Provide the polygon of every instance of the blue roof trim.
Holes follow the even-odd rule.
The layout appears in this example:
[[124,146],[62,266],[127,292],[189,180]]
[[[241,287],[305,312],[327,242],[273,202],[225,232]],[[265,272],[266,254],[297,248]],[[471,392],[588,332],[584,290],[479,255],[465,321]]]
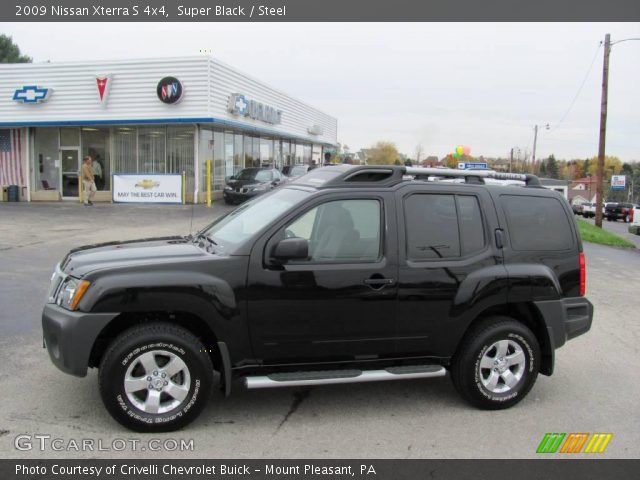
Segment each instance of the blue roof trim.
[[161,124],[181,124],[188,123],[211,124],[235,128],[251,133],[263,134],[285,138],[300,140],[312,143],[332,146],[336,145],[311,138],[293,135],[266,128],[261,128],[230,120],[219,119],[212,117],[196,117],[194,118],[141,119],[107,120],[86,120],[52,121],[16,122],[0,122],[0,127],[34,127],[57,126],[97,126],[101,125],[105,126],[128,125]]

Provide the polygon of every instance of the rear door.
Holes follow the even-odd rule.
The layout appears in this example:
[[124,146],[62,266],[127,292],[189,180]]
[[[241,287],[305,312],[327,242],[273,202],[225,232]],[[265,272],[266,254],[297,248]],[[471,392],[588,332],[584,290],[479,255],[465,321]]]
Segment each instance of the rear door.
[[401,190],[396,203],[399,216],[399,269],[400,273],[397,344],[398,354],[405,356],[450,356],[475,309],[483,309],[483,304],[506,301],[506,282],[500,289],[500,280],[492,281],[505,275],[500,249],[495,248],[494,233],[497,226],[497,218],[490,195],[485,189],[466,185],[439,184],[430,186],[410,185]]

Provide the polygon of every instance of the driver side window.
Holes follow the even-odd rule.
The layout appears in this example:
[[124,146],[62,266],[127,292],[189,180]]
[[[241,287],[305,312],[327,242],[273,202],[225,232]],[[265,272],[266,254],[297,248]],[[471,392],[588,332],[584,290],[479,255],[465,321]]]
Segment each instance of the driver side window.
[[290,238],[295,237],[307,239],[309,243],[309,261],[319,263],[369,262],[378,260],[381,255],[381,209],[379,200],[344,200],[328,202],[318,206],[307,212],[285,228],[285,237]]

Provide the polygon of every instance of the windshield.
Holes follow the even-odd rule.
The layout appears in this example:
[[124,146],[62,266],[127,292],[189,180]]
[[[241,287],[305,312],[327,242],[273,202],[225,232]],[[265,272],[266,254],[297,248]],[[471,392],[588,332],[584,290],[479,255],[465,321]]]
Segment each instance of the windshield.
[[212,225],[201,233],[214,241],[224,252],[231,253],[246,240],[269,224],[283,213],[287,211],[311,193],[300,190],[285,188],[276,190],[269,194],[261,196],[244,204]]
[[245,169],[240,172],[236,177],[237,180],[255,180],[260,182],[271,181],[271,173],[269,170],[265,170],[254,168],[249,169]]

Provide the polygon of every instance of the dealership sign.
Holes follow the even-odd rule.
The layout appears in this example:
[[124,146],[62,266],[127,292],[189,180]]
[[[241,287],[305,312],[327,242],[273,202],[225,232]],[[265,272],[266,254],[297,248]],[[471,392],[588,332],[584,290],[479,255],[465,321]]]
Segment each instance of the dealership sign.
[[624,175],[613,175],[611,179],[611,189],[614,190],[625,190],[626,186],[626,176]]
[[43,102],[48,99],[51,93],[51,88],[45,88],[33,85],[29,86],[23,86],[22,88],[16,89],[13,96],[13,100],[23,103],[28,104],[33,104]]
[[281,124],[282,111],[273,107],[251,99],[242,94],[235,93],[230,96],[228,107],[229,112],[235,115],[247,117],[257,120],[272,124]]
[[159,99],[166,104],[174,104],[180,101],[183,95],[183,87],[181,82],[175,77],[169,76],[161,79],[158,84],[156,92]]
[[106,106],[108,98],[111,85],[111,75],[107,74],[97,74],[96,77],[96,84],[99,101],[102,106]]
[[459,162],[458,165],[458,169],[475,170],[473,169],[485,170],[488,168],[488,164],[485,162]]
[[178,204],[182,203],[182,176],[178,174],[153,175],[153,174],[140,175],[136,174],[114,174],[112,184],[113,202],[120,203],[173,203]]

